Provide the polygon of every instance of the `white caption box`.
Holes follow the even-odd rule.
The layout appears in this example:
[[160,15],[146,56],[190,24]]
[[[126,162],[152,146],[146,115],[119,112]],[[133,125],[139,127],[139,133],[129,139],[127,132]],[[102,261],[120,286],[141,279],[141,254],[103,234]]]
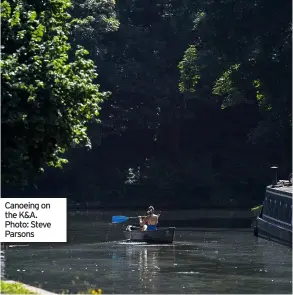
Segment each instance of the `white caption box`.
[[67,198],[0,198],[0,241],[3,242],[53,242],[67,242]]

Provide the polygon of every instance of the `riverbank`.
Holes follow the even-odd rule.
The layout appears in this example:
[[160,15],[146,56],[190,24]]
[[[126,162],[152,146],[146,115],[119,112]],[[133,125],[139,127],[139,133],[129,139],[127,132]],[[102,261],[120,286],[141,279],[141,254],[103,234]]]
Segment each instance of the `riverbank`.
[[49,295],[56,295],[56,293],[53,293],[40,288],[35,287],[22,283],[11,280],[1,280],[1,294],[30,294]]
[[[157,211],[165,220],[193,220],[205,218],[208,219],[221,218],[225,219],[227,218],[231,219],[248,218],[252,218],[255,214],[249,209],[245,210],[219,209],[165,209],[160,207],[156,207]],[[68,215],[75,214],[84,214],[89,216],[95,214],[100,213],[101,218],[108,215],[115,215],[136,216],[145,214],[146,208],[139,208],[133,209],[134,208],[112,208],[107,210],[103,209],[95,209],[68,211]]]
[[[215,228],[250,228],[254,214],[249,210],[211,210],[207,209],[193,210],[163,210],[158,208],[161,215],[159,220],[160,226],[188,227]],[[145,209],[128,210],[130,209],[114,209],[105,211],[103,210],[90,210],[82,211],[84,210],[69,211],[68,216],[69,220],[72,218],[77,218],[86,221],[93,222],[98,221],[111,222],[111,216],[118,215],[130,216],[131,217],[143,215],[145,213]]]
[[[53,293],[43,289],[35,287],[22,283],[11,280],[1,280],[1,285],[0,294],[26,294],[47,295],[57,295],[57,293]],[[78,294],[91,294],[98,295],[102,294],[102,290],[100,289],[96,289],[98,290],[92,289],[94,290],[88,290],[88,292],[78,292]],[[62,292],[62,294],[67,294],[64,292]]]
[[177,202],[171,201],[166,204],[166,202],[148,200],[146,204],[146,199],[132,201],[126,200],[113,200],[113,202],[93,201],[89,201],[77,202],[67,198],[68,210],[72,211],[81,210],[99,210],[103,211],[122,210],[126,210],[130,208],[133,210],[144,210],[151,204],[160,209],[165,211],[170,210],[237,210],[247,210],[254,206],[260,202],[253,201],[248,204],[241,204],[233,202],[229,202],[228,204],[221,204],[215,205],[205,204],[195,204],[187,202],[183,204]]

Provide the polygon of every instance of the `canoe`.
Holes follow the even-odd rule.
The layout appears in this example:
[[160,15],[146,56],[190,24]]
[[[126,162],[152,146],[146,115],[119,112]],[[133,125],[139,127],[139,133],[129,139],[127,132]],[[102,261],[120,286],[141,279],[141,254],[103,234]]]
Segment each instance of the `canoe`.
[[154,231],[140,231],[142,230],[136,227],[128,226],[124,232],[124,237],[125,235],[126,240],[133,242],[144,242],[148,243],[165,244],[173,243],[174,238],[175,234],[175,227],[161,228],[158,229]]

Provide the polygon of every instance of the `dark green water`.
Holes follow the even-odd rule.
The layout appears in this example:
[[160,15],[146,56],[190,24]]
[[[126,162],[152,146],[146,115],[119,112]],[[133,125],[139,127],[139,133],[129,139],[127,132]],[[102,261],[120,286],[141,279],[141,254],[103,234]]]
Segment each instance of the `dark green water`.
[[40,286],[50,291],[60,292],[65,289],[71,292],[84,291],[90,288],[101,288],[104,294],[114,293],[118,294],[141,293],[258,293],[266,294],[292,293],[292,249],[269,241],[255,238],[250,230],[202,229],[193,228],[177,230],[174,245],[148,245],[141,243],[132,244],[123,241],[122,225],[110,226],[106,221],[111,217],[104,213],[104,217],[75,214],[69,218],[69,240],[68,244],[40,245],[34,245],[18,247],[10,247],[5,254],[6,259],[5,266],[7,279],[19,280],[31,285]]

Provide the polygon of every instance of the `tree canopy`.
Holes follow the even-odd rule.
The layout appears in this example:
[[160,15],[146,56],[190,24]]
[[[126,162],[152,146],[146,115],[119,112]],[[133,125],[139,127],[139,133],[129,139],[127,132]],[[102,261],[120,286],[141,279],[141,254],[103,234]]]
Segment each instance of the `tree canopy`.
[[[69,1],[28,1],[2,1],[2,74],[2,140],[2,164],[5,179],[18,179],[20,174],[33,174],[48,164],[55,166],[62,166],[61,152],[69,161],[62,171],[50,168],[37,182],[40,192],[53,195],[64,194],[73,198],[121,202],[145,200],[166,204],[182,203],[194,206],[249,206],[263,196],[263,188],[270,180],[269,166],[278,165],[283,178],[291,172],[292,146],[291,71],[291,3],[284,1],[280,3],[262,0],[212,0],[194,1],[162,0],[156,1],[118,0],[73,0],[71,6]],[[92,150],[87,149],[91,138]]]
[[2,74],[1,78],[2,88],[2,179],[7,182],[26,181],[35,174],[42,171],[45,165],[60,167],[68,161],[60,156],[70,147],[78,145],[90,147],[91,143],[87,133],[87,123],[93,120],[97,122],[101,103],[108,97],[108,93],[99,91],[99,85],[95,83],[97,76],[96,67],[91,59],[87,58],[88,52],[81,46],[74,44],[70,44],[68,40],[73,26],[78,26],[85,20],[72,18],[68,12],[71,5],[70,0],[38,1],[2,1],[1,5],[2,27],[2,58],[1,62]]
[[[256,127],[250,134],[250,140],[272,144],[276,141],[282,141],[291,127],[291,52],[292,48],[291,39],[291,3],[287,2],[280,5],[263,0],[235,1],[202,1],[198,10],[194,28],[197,38],[193,40],[194,45],[186,50],[184,58],[180,64],[181,78],[180,87],[182,91],[193,92],[195,97],[205,100],[211,98],[220,104],[222,108],[233,106],[240,103],[249,103],[258,105],[262,118]],[[202,95],[203,88],[208,88],[208,95]],[[213,64],[207,64],[206,56],[213,60]]]

